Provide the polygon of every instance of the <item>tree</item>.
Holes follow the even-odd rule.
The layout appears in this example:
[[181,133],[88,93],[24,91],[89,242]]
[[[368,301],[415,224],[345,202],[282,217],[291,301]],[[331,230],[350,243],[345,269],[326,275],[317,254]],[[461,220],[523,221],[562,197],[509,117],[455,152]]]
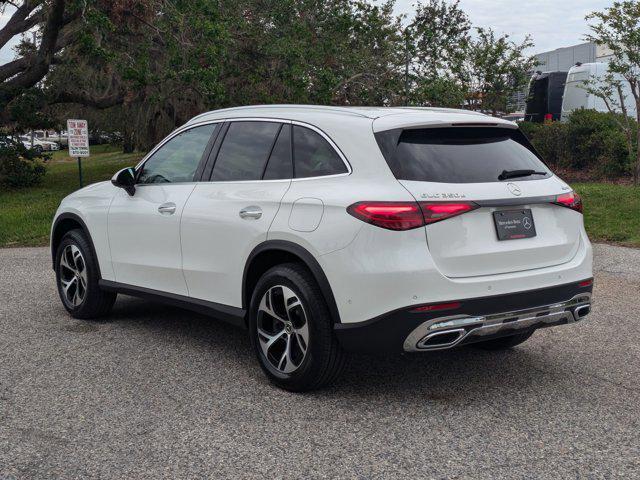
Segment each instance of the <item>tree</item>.
[[399,22],[393,15],[393,2],[385,2],[378,7],[362,1],[344,0],[244,0],[225,4],[223,19],[230,33],[223,74],[229,104],[274,103],[308,103],[356,105],[366,103],[391,104],[402,84],[401,69],[404,62]]
[[[520,46],[481,30],[477,40],[471,39],[471,23],[457,1],[427,0],[418,4],[416,18],[406,29],[393,13],[393,0],[376,3],[357,0],[23,0],[0,33],[0,39],[35,30],[38,42],[22,41],[19,57],[6,68],[1,91],[6,104],[0,120],[4,126],[21,116],[23,127],[33,128],[81,114],[102,130],[121,133],[126,148],[148,149],[177,126],[204,110],[249,104],[272,103],[303,103],[349,105],[392,105],[407,104],[462,107],[469,98],[483,100],[472,105],[498,111],[503,98],[520,83],[518,65],[525,70]],[[499,66],[496,72],[491,72],[492,62]],[[55,30],[58,38],[51,42]]]
[[489,111],[494,115],[498,112],[505,112],[508,101],[513,94],[521,90],[527,84],[529,73],[535,65],[535,59],[524,54],[525,50],[533,46],[529,36],[520,44],[511,41],[508,35],[497,36],[491,28],[487,29],[477,28],[477,34],[470,44],[466,70],[465,81],[467,85],[467,105],[470,109]]
[[212,104],[219,104],[223,90],[220,80],[226,32],[220,18],[218,2],[207,0],[147,0],[143,2],[119,2],[116,8],[105,11],[95,11],[87,21],[90,28],[83,41],[66,48],[44,83],[51,104],[55,104],[58,111],[78,110],[78,105],[95,110],[106,110],[109,115],[96,115],[105,130],[116,130],[123,135],[125,149],[148,149],[172,130]]
[[629,161],[633,161],[634,151],[634,137],[636,128],[629,114],[628,106],[630,101],[636,101],[627,97],[630,97],[625,92],[624,79],[610,71],[601,79],[593,78],[587,79],[583,87],[587,92],[601,99],[614,120],[625,136],[627,147]]
[[[20,2],[0,0],[0,9],[5,12],[10,6],[14,8],[8,21],[0,31],[0,47],[4,46],[13,38],[20,35],[23,37],[16,49],[18,57],[0,67],[0,124],[20,129],[33,128],[46,125],[44,111],[45,107],[50,101],[45,95],[43,84],[48,78],[52,68],[60,64],[67,53],[81,46],[88,53],[95,34],[111,27],[105,19],[112,20],[122,11],[124,2],[117,0],[24,0]],[[74,89],[57,91],[58,99],[64,98],[75,101],[82,95]],[[149,11],[149,0],[131,2],[137,12]],[[83,102],[102,106],[96,98],[82,98]],[[88,56],[84,60],[89,62],[96,59]],[[39,120],[34,123],[36,116]]]
[[[39,44],[34,43],[30,44],[23,42],[20,49],[20,55],[12,61],[0,66],[0,109],[2,120],[6,121],[9,103],[42,80],[48,72],[56,54],[74,39],[74,32],[71,24],[81,14],[81,9],[75,5],[69,6],[66,0],[52,0],[46,1],[26,0],[17,4],[14,12],[0,32],[0,48],[7,44],[11,39],[17,35],[23,34],[36,27],[40,27],[40,35]],[[11,1],[1,1],[0,8],[4,11],[8,5],[15,5]]]
[[533,45],[529,38],[519,44],[511,41],[508,35],[497,36],[492,29],[479,28],[473,32],[470,20],[457,1],[430,0],[416,5],[416,18],[408,27],[406,33],[407,42],[406,55],[413,62],[409,73],[411,94],[408,102],[421,105],[481,109],[495,113],[506,110],[506,104],[511,95],[520,90],[528,81],[528,73],[534,65],[534,60],[523,52]]
[[470,35],[471,25],[469,18],[459,5],[459,0],[448,2],[444,0],[428,0],[426,3],[417,3],[415,19],[407,28],[406,37],[407,56],[411,59],[410,78],[412,94],[408,102],[422,105],[456,107],[462,106],[464,96],[463,85],[463,73],[471,39]]
[[[636,1],[615,1],[612,6],[600,12],[594,12],[587,16],[587,20],[596,20],[597,23],[590,25],[592,32],[586,36],[587,40],[594,42],[611,50],[612,57],[609,63],[609,71],[621,75],[629,85],[631,93],[636,105],[636,119],[640,122],[640,3]],[[640,148],[637,147],[634,172],[634,182],[636,186],[640,181]],[[637,140],[640,140],[640,129],[637,134]]]
[[[397,92],[401,91],[402,42],[398,20],[393,14],[391,1],[378,6],[354,0],[222,0],[218,1],[148,0],[149,7],[141,13],[122,8],[118,15],[94,15],[92,22],[98,26],[86,40],[65,50],[47,78],[46,85],[52,102],[57,104],[73,102],[96,109],[110,109],[113,118],[126,118],[124,138],[130,138],[140,150],[148,148],[178,125],[202,110],[247,104],[269,103],[370,104],[395,104],[398,100]],[[114,122],[121,131],[123,124]]]

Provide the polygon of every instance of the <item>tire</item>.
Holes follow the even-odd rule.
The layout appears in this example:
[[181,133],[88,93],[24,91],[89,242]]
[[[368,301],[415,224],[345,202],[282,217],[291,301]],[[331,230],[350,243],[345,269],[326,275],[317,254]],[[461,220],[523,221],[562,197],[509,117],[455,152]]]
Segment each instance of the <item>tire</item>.
[[[334,382],[340,374],[345,364],[345,354],[333,333],[333,323],[325,300],[314,278],[306,268],[297,263],[288,263],[271,268],[258,281],[251,298],[249,316],[249,330],[252,344],[261,367],[267,376],[275,385],[286,390],[297,392],[315,390]],[[274,341],[267,347],[269,339]]]
[[61,300],[65,308],[72,317],[80,319],[94,319],[109,314],[118,294],[101,290],[98,284],[99,278],[99,270],[97,260],[94,255],[87,238],[82,230],[76,229],[70,231],[64,235],[57,249],[55,259],[55,269],[57,289]]
[[481,342],[471,344],[473,347],[485,350],[502,350],[509,349],[525,342],[533,335],[534,331],[532,330],[518,334]]

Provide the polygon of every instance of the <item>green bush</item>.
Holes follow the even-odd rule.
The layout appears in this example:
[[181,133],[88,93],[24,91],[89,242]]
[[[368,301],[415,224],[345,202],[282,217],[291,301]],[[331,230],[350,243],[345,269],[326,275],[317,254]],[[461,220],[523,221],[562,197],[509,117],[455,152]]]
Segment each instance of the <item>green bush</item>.
[[546,124],[527,122],[520,123],[522,130],[545,160],[549,165],[566,168],[571,167],[571,156],[568,149],[567,138],[568,127],[565,123],[555,122],[551,124]]
[[26,148],[22,143],[13,140],[7,137],[0,137],[0,185],[4,187],[15,188],[25,188],[40,183],[46,171],[43,161],[49,158],[45,155]]
[[629,155],[625,134],[622,131],[616,130],[607,132],[603,135],[594,135],[594,137],[602,136],[602,148],[594,169],[597,174],[609,178],[613,178],[632,174],[632,162]]
[[[586,170],[600,177],[616,177],[629,174],[631,170],[632,161],[629,157],[626,135],[613,114],[581,109],[572,113],[567,122],[555,122],[551,124],[535,124],[525,121],[520,127],[550,166],[576,170]],[[637,123],[632,121],[634,132],[631,137],[636,138]],[[638,148],[634,142],[633,149]],[[619,116],[618,120],[625,120]]]

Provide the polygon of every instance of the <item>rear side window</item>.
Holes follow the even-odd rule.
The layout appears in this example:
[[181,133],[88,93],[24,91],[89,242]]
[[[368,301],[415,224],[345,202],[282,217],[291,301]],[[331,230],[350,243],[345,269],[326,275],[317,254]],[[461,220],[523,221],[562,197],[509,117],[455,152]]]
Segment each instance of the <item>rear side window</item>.
[[267,160],[276,139],[276,136],[280,129],[280,124],[273,122],[239,122],[231,122],[216,158],[211,179],[213,181],[233,181],[256,180],[261,179]]
[[297,126],[293,126],[293,135],[295,178],[302,178],[333,175],[349,172],[341,158],[333,147],[318,133],[308,128]]
[[484,127],[395,130],[375,134],[379,145],[396,179],[448,183],[482,183],[499,181],[498,177],[503,171],[520,170],[534,170],[546,174],[520,177],[514,180],[520,181],[535,180],[548,177],[552,174],[531,148],[523,134],[518,130]]
[[281,129],[268,161],[263,178],[264,180],[287,179],[292,178],[291,140],[291,126],[288,124],[284,124]]

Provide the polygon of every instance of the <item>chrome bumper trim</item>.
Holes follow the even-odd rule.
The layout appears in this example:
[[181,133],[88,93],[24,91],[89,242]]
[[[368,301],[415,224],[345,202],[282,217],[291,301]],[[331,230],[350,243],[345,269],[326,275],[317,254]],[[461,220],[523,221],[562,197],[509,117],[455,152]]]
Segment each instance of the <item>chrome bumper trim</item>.
[[[405,351],[410,352],[442,350],[469,343],[479,341],[479,337],[496,335],[508,331],[532,328],[539,328],[576,322],[581,320],[589,313],[591,304],[591,293],[582,293],[564,302],[521,310],[498,313],[481,316],[457,315],[436,318],[426,321],[414,329],[407,337],[403,346]],[[438,336],[449,341],[438,343]],[[448,333],[452,334],[445,337]]]

